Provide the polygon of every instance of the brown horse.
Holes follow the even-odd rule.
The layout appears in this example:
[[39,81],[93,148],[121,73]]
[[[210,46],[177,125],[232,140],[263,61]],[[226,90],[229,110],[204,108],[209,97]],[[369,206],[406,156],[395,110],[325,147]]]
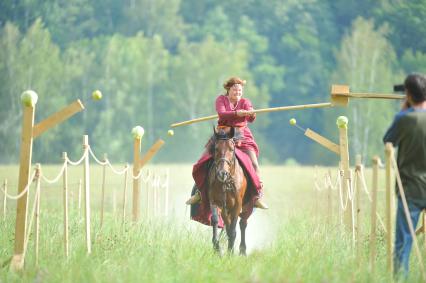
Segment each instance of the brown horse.
[[[235,128],[229,128],[228,131],[220,128],[218,132],[214,129],[213,147],[212,152],[214,160],[208,175],[208,196],[212,213],[213,239],[212,238],[213,245],[216,251],[220,251],[219,242],[217,232],[219,218],[218,213],[220,212],[225,225],[226,231],[228,238],[228,251],[232,253],[236,236],[236,227],[237,221],[242,209],[243,201],[247,186],[247,180],[242,168],[240,165],[235,153]],[[247,219],[241,218],[240,223],[241,236],[240,251],[240,255],[246,255],[245,232],[247,225]]]

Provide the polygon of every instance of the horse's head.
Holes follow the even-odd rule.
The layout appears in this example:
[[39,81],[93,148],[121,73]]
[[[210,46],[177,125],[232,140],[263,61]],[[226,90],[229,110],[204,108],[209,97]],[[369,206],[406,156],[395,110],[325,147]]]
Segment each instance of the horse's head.
[[214,128],[214,165],[216,173],[217,178],[220,182],[224,183],[228,181],[232,174],[235,167],[236,158],[235,157],[235,147],[234,136],[235,132],[234,128],[230,128],[230,130],[220,129],[217,132]]

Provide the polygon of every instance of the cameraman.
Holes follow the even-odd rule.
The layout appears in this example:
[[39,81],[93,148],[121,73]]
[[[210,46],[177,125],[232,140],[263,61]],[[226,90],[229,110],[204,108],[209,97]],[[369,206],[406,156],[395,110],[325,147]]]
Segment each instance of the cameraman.
[[[416,227],[421,211],[426,208],[426,76],[421,74],[409,74],[404,81],[404,86],[406,98],[402,105],[401,110],[395,117],[393,122],[387,131],[383,138],[384,143],[391,142],[394,146],[398,148],[397,162],[412,222],[415,228]],[[407,276],[409,268],[409,257],[413,240],[411,236],[401,200],[401,196],[398,195],[398,203],[396,219],[396,230],[394,254],[394,272],[399,273],[403,267],[404,275]]]

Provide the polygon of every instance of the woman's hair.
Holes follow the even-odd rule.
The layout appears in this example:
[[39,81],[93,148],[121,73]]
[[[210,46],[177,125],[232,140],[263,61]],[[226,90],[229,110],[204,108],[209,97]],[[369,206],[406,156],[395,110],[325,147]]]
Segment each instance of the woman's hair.
[[414,102],[414,103],[418,103],[422,102],[426,100],[426,76],[421,74],[414,73],[409,75],[408,75],[405,80],[404,85],[406,90],[409,94]]
[[223,85],[224,89],[228,92],[231,87],[236,84],[242,84],[240,85],[244,86],[246,82],[246,80],[242,80],[241,78],[237,77],[230,77]]

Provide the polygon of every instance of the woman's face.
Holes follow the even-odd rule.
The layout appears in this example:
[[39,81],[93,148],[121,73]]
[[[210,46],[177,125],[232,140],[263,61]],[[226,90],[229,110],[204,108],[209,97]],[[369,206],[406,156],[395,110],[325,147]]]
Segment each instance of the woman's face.
[[228,94],[231,101],[239,101],[241,98],[243,94],[243,88],[241,84],[235,84],[229,89]]

